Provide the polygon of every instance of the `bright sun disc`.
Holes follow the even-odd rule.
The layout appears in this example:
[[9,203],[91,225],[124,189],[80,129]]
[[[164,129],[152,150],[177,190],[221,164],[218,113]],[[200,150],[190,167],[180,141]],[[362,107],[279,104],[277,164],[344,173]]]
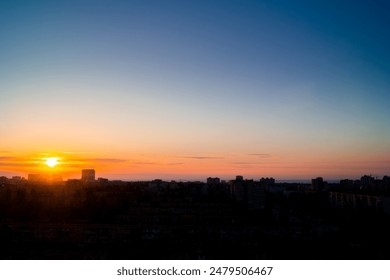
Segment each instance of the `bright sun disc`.
[[45,162],[46,165],[50,167],[55,167],[58,163],[58,162],[57,158],[47,158]]

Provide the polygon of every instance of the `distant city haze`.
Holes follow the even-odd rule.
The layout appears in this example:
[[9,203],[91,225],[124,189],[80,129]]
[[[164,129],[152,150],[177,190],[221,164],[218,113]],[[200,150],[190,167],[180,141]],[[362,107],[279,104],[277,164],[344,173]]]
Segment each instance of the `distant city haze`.
[[209,176],[229,180],[238,175],[257,180],[262,177],[298,181],[321,177],[325,180],[358,179],[365,174],[380,178],[390,173],[390,33],[389,4],[384,1],[333,2],[325,1],[165,1],[96,1],[92,2],[69,1],[5,1],[0,7],[0,176],[24,176],[31,174],[60,174],[63,179],[80,178],[82,169],[95,169],[97,177],[132,181],[160,179],[167,180],[205,180]]

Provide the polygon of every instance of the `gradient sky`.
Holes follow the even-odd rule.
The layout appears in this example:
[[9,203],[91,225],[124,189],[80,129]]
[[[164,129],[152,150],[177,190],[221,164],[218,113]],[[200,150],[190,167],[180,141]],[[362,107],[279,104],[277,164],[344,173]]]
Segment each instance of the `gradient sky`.
[[57,156],[61,164],[55,168],[67,177],[80,177],[80,168],[95,168],[99,177],[134,180],[159,178],[182,180],[204,179],[209,176],[218,176],[228,180],[238,174],[254,179],[269,176],[279,179],[308,179],[322,175],[326,179],[357,178],[365,174],[390,175],[390,7],[386,1],[121,1],[1,1],[0,6],[0,176],[25,175],[44,170],[44,158]]

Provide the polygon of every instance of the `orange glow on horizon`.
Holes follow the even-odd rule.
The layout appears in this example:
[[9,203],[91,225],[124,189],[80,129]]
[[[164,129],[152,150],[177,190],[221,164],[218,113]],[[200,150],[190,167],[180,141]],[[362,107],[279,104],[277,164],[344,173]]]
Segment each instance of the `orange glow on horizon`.
[[237,175],[242,175],[246,178],[255,180],[264,177],[273,177],[277,179],[308,179],[320,176],[326,179],[341,178],[359,178],[366,173],[375,174],[382,176],[388,173],[381,167],[387,158],[372,157],[369,161],[356,157],[346,161],[342,158],[328,157],[317,155],[320,160],[312,156],[305,156],[269,154],[227,153],[204,154],[198,153],[190,154],[185,153],[179,154],[135,153],[131,152],[123,153],[118,153],[66,152],[50,151],[48,152],[38,152],[26,154],[13,152],[3,152],[0,164],[4,175],[8,176],[19,175],[25,176],[29,174],[59,174],[64,179],[80,178],[82,169],[95,169],[97,176],[110,179],[145,180],[160,178],[168,180],[199,180],[215,176],[226,180],[233,179]]

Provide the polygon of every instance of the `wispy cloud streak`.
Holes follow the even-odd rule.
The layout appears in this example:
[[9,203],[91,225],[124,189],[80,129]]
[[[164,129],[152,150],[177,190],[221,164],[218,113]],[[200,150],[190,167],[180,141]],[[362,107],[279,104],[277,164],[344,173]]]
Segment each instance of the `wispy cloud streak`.
[[201,160],[218,159],[224,159],[224,157],[212,156],[185,156],[180,158],[193,159]]

